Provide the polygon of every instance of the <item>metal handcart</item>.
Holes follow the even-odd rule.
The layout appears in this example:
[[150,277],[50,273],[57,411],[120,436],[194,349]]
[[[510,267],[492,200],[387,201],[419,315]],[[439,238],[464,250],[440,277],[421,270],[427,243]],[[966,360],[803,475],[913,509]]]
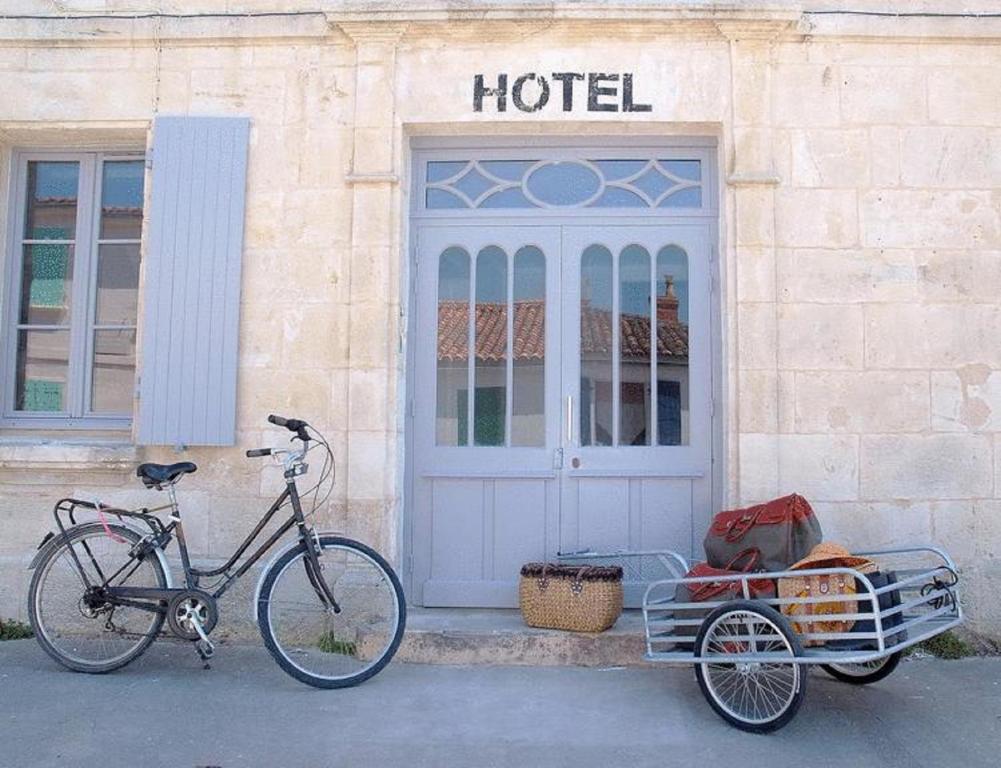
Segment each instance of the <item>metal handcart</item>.
[[[882,573],[893,573],[897,580],[876,586],[866,573],[845,567],[743,573],[725,576],[688,577],[689,563],[681,554],[670,551],[596,553],[578,552],[560,557],[569,560],[624,564],[626,580],[640,578],[649,566],[629,568],[631,562],[654,563],[667,572],[667,577],[649,581],[641,595],[648,661],[693,664],[699,687],[712,708],[731,725],[749,732],[775,731],[792,720],[805,697],[808,665],[819,665],[839,681],[860,685],[876,682],[894,672],[905,649],[959,625],[963,618],[958,593],[958,570],[949,555],[935,546],[915,546],[855,553],[874,560]],[[752,599],[751,580],[809,577],[813,575],[840,576],[855,583],[856,595],[840,594]],[[742,597],[702,602],[679,602],[675,599],[678,586],[691,588],[708,583],[715,585],[738,581]],[[783,606],[829,603],[830,607],[854,603],[855,611],[785,615]],[[839,632],[821,631],[828,622],[851,622],[850,630]]]

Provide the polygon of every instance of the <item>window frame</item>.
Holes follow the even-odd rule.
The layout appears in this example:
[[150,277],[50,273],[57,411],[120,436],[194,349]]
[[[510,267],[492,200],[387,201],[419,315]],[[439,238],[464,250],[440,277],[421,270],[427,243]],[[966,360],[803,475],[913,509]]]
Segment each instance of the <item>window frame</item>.
[[[90,410],[93,381],[96,298],[101,214],[101,187],[103,163],[114,161],[146,161],[146,152],[140,147],[117,147],[113,148],[70,150],[21,149],[12,151],[7,211],[6,256],[3,260],[3,335],[0,348],[0,427],[63,430],[130,430],[134,421],[135,397],[129,413],[95,413]],[[70,339],[65,402],[69,409],[57,412],[15,411],[17,342],[19,329],[20,293],[24,255],[24,222],[26,213],[28,164],[33,161],[79,162],[76,227],[74,235],[73,272],[69,326]],[[137,337],[135,382],[138,383],[138,309],[137,305],[136,330]],[[142,236],[137,240],[110,240],[123,243],[138,243],[142,252]]]

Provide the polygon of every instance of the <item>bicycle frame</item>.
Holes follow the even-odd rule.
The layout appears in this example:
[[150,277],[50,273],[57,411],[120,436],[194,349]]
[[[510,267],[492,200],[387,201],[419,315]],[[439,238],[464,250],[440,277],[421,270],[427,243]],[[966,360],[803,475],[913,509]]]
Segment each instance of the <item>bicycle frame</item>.
[[[310,528],[305,521],[295,478],[300,473],[295,465],[291,465],[285,470],[286,487],[250,533],[226,562],[218,568],[203,570],[191,566],[183,525],[173,483],[167,486],[170,503],[158,507],[127,510],[98,507],[96,503],[69,498],[60,499],[53,512],[60,533],[57,542],[67,539],[67,531],[59,512],[66,512],[72,526],[77,524],[74,513],[76,507],[90,509],[115,516],[124,522],[124,518],[138,519],[150,528],[151,533],[133,548],[126,563],[110,576],[105,576],[85,541],[81,544],[101,580],[101,584],[92,583],[74,547],[69,549],[87,589],[99,590],[103,599],[108,603],[154,612],[162,610],[161,601],[168,601],[181,592],[199,589],[199,579],[225,575],[225,579],[210,594],[216,601],[263,556],[291,527],[298,526],[300,540],[306,547],[305,567],[310,584],[323,603],[337,614],[340,609],[324,579],[320,578],[319,551]],[[176,534],[186,586],[161,589],[142,587],[109,586],[118,576],[150,554],[154,548],[164,549]],[[234,573],[229,573],[275,515],[287,502],[291,502],[292,513],[267,540],[250,555]],[[170,523],[165,526],[153,513],[170,509]],[[39,552],[54,538],[51,532],[43,540]]]

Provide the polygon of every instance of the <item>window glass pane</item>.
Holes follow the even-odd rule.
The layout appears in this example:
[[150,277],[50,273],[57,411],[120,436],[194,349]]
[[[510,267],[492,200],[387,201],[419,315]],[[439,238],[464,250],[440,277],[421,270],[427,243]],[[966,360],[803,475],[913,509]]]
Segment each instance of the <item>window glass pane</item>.
[[470,279],[470,257],[462,248],[450,247],[442,253],[439,261],[438,290],[436,444],[448,446],[468,445],[468,422],[467,409],[468,387],[468,347]]
[[511,444],[515,446],[545,446],[545,422],[544,405],[545,383],[545,299],[546,281],[545,256],[537,247],[528,246],[519,250],[514,257],[513,291],[514,311]]
[[689,309],[688,265],[687,254],[676,246],[669,246],[660,250],[657,257],[656,271],[657,317],[657,419],[658,445],[689,445],[689,370],[688,363]]
[[495,246],[490,246],[480,251],[476,259],[475,292],[476,299],[475,340],[476,356],[474,378],[475,383],[474,416],[474,445],[495,446],[505,445],[507,345],[507,256],[501,249]]
[[32,331],[18,330],[16,368],[15,409],[21,411],[46,412],[67,411],[66,397],[69,351],[69,331]]
[[525,181],[525,187],[534,198],[546,204],[557,206],[580,205],[594,197],[601,188],[601,178],[593,169],[583,163],[568,161],[566,162],[553,162],[542,165],[530,174]]
[[69,325],[70,318],[73,272],[74,246],[65,244],[24,245],[22,267],[19,320],[20,324],[45,325]]
[[26,213],[24,239],[50,239],[75,240],[76,217],[79,175],[79,162],[68,162],[30,161],[27,168]]
[[629,446],[650,445],[650,412],[651,340],[650,315],[651,277],[649,253],[639,245],[630,245],[622,251],[619,264],[620,312],[620,420],[619,444]]
[[599,245],[590,245],[583,251],[581,264],[580,415],[580,445],[612,445],[612,257],[609,249]]
[[97,272],[97,289],[95,322],[99,325],[135,325],[137,316],[137,300],[140,258],[140,244],[128,244],[100,245],[99,250]]
[[97,330],[94,335],[94,355],[92,379],[91,411],[101,413],[131,413],[135,384],[135,355],[136,333],[135,329],[122,329],[118,330]]
[[139,239],[141,235],[143,196],[144,163],[141,159],[131,161],[112,161],[103,163],[102,180],[100,238],[105,239]]

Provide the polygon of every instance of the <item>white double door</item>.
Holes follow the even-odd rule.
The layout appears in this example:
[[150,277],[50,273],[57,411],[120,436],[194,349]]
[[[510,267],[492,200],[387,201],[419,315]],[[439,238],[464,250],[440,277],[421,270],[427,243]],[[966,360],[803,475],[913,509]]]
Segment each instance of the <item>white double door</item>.
[[411,601],[426,606],[515,606],[520,565],[527,562],[554,559],[558,552],[674,549],[688,554],[708,517],[711,493],[711,365],[708,225],[606,226],[420,226],[418,233],[412,435],[409,442],[412,484],[408,512],[412,517]]

